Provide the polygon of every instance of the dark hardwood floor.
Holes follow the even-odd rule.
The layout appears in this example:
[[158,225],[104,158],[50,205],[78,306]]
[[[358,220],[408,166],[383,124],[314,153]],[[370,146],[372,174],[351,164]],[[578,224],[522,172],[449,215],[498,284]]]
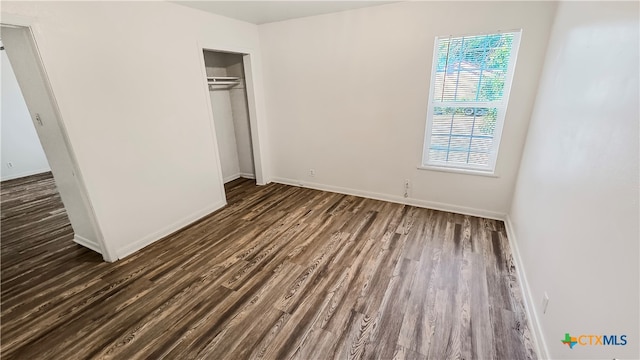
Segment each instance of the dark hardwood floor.
[[156,243],[123,260],[111,264],[102,262],[99,255],[72,243],[72,232],[50,174],[2,183],[1,253],[1,335],[3,359],[198,359],[293,359],[536,359],[503,222],[278,184],[256,187],[252,181],[240,179],[226,185],[229,205],[187,228]]

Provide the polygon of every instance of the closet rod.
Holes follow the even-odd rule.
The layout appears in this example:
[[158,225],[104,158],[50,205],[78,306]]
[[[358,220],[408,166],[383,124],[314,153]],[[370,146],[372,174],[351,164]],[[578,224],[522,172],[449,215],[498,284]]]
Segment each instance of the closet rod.
[[210,81],[239,81],[242,79],[238,77],[207,77],[207,80]]
[[208,82],[209,85],[224,85],[235,84],[239,84],[242,82],[238,81],[218,81],[214,82]]

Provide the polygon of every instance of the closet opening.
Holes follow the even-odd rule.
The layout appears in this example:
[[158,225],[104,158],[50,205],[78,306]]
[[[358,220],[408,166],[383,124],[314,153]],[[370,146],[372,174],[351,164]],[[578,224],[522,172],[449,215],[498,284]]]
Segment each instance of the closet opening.
[[253,140],[247,91],[247,83],[245,73],[245,54],[207,50],[203,50],[207,81],[220,160],[223,180],[226,194],[228,199],[233,189],[239,186],[256,185],[256,175]]

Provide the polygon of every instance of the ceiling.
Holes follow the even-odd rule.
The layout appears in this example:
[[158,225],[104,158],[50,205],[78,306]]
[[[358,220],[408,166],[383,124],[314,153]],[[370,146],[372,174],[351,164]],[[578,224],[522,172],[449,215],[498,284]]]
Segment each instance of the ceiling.
[[171,1],[171,2],[185,6],[255,24],[262,24],[291,19],[337,12],[353,9],[379,5],[395,2],[396,1]]

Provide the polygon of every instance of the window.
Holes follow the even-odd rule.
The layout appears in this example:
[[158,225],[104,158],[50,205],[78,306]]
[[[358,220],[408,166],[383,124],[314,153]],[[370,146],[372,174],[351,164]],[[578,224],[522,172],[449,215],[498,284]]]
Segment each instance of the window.
[[520,35],[520,31],[482,35],[451,37],[438,37],[435,41],[432,75],[423,158],[423,166],[472,170],[493,173],[514,70]]

